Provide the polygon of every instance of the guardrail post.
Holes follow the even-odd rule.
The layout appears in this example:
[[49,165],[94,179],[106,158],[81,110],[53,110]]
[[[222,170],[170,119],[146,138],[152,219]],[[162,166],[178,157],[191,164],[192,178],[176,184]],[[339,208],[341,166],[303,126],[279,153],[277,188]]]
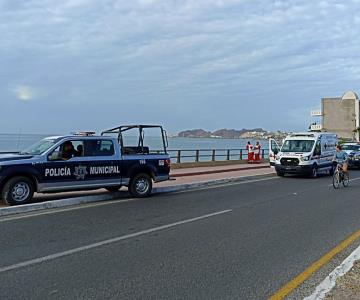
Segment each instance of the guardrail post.
[[178,150],[177,153],[177,163],[181,163],[181,150]]
[[199,150],[196,150],[195,158],[195,162],[199,162]]
[[212,150],[212,161],[215,161],[216,159],[216,150]]
[[240,160],[243,160],[243,151],[244,150],[240,149]]
[[230,158],[230,150],[227,150],[227,159],[229,162]]

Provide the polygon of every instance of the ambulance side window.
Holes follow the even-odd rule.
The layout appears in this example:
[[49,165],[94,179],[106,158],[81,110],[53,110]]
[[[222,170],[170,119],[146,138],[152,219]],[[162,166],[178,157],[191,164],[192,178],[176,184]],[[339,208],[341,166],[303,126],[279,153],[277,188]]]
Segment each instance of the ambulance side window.
[[275,155],[278,154],[279,150],[280,150],[277,143],[273,140],[271,140],[271,149],[274,153]]
[[314,152],[314,155],[321,155],[321,141],[317,141]]

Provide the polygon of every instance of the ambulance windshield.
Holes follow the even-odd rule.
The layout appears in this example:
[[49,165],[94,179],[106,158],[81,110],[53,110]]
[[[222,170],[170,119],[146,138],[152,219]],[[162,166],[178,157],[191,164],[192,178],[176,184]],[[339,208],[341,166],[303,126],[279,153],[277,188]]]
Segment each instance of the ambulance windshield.
[[314,144],[314,141],[312,140],[285,140],[281,150],[283,152],[311,152]]
[[20,154],[27,155],[40,155],[53,146],[58,140],[59,139],[44,139],[40,141],[29,147],[20,153]]

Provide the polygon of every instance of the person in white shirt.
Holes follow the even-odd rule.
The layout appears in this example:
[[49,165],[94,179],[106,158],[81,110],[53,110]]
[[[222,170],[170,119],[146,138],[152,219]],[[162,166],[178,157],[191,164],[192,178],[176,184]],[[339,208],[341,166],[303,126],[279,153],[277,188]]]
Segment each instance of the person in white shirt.
[[248,163],[253,163],[254,159],[254,153],[253,146],[249,140],[246,146],[246,150],[248,151]]

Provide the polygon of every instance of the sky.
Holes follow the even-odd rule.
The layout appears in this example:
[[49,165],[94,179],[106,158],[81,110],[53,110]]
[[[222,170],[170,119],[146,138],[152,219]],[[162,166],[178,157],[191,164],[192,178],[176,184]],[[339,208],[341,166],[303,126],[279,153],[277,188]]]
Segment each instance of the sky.
[[0,0],[0,133],[66,133],[77,130],[102,130],[123,124],[144,123],[162,124],[172,133],[187,129],[200,128],[211,130],[223,128],[235,129],[261,127],[268,130],[305,131],[311,122],[310,110],[320,107],[320,98],[340,96],[349,89],[360,93],[360,0],[337,1],[333,0],[316,1],[278,0],[103,0]]

